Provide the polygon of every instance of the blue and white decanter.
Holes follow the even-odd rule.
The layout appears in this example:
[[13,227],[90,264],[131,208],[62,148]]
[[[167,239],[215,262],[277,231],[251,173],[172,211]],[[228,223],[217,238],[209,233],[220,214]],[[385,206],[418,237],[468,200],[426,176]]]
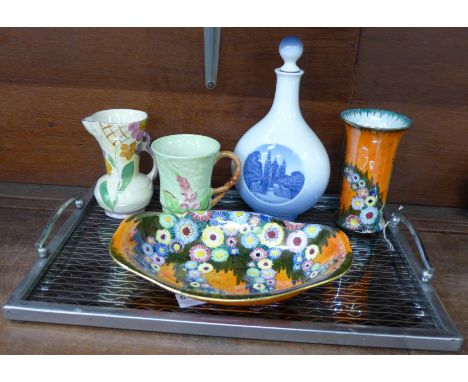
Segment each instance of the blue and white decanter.
[[283,39],[279,47],[279,52],[284,61],[284,66],[275,70],[277,78],[276,91],[272,107],[266,116],[245,133],[236,146],[235,152],[241,161],[241,178],[236,186],[245,202],[256,211],[290,221],[316,204],[324,193],[328,184],[330,172],[330,165],[328,156],[324,146],[302,117],[299,104],[300,79],[304,73],[296,64],[303,51],[303,44],[299,38],[290,36]]

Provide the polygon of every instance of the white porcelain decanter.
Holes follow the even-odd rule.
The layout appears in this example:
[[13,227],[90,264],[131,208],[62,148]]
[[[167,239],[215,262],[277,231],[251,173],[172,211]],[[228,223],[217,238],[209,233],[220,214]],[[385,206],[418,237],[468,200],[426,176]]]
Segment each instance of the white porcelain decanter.
[[241,178],[236,186],[245,202],[256,211],[291,221],[316,204],[325,191],[329,181],[330,169],[329,159],[324,146],[302,117],[299,104],[300,79],[304,73],[296,64],[303,51],[303,44],[299,38],[291,36],[283,39],[279,47],[279,52],[284,61],[284,66],[275,70],[277,78],[276,91],[272,107],[266,116],[245,133],[236,146],[235,153],[241,161]]

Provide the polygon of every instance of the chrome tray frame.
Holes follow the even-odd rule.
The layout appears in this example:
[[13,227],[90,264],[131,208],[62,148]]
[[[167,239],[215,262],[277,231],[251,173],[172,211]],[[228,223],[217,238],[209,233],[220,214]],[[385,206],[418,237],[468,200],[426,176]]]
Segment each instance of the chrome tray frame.
[[[3,307],[4,318],[13,320],[163,332],[296,342],[445,351],[459,351],[464,340],[455,327],[430,282],[434,271],[426,255],[418,236],[406,218],[397,212],[388,217],[389,223],[386,238],[381,234],[370,235],[349,234],[355,258],[350,272],[341,279],[286,301],[262,307],[226,308],[207,304],[188,308],[179,308],[173,295],[112,264],[103,240],[108,240],[118,223],[105,216],[97,205],[91,188],[83,197],[68,200],[51,219],[51,225],[46,227],[37,244],[38,257],[27,275]],[[325,196],[317,205],[297,220],[328,224],[332,224],[332,213],[339,202],[335,196]],[[248,209],[235,191],[229,191],[219,205],[220,209]],[[65,208],[74,202],[75,209],[46,246],[45,243],[53,225]],[[93,267],[93,258],[100,259],[96,266],[97,271],[88,274],[100,274],[100,279],[86,279],[87,265],[79,258],[73,263],[75,256],[87,256],[99,246],[94,257],[84,257]],[[95,221],[94,230],[103,230],[94,241],[82,237],[79,227],[87,225],[86,219]],[[421,258],[416,257],[399,226],[401,222],[407,225],[416,243]],[[157,190],[147,210],[160,210]],[[102,275],[109,278],[108,283],[99,291]],[[140,299],[135,297],[141,291],[144,296]],[[64,299],[67,295],[74,296],[71,300]],[[80,300],[76,295],[87,297]],[[375,260],[375,266],[368,265]]]

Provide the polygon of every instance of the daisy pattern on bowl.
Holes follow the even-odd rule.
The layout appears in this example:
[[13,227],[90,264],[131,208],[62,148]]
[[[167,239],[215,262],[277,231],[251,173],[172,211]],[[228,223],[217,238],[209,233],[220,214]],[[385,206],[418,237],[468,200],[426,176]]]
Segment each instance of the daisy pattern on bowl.
[[319,249],[318,245],[312,244],[308,246],[307,246],[305,250],[305,255],[306,259],[311,260],[315,259],[319,253]]
[[267,258],[265,259],[259,260],[257,264],[260,269],[264,270],[271,269],[273,264],[272,260]]
[[237,234],[239,226],[236,223],[232,222],[227,222],[226,224],[222,226],[222,228],[224,232],[227,236],[234,236]]
[[261,223],[262,222],[260,217],[256,214],[251,214],[251,218],[250,216],[248,223],[252,226],[256,226],[255,227],[260,225]]
[[188,270],[192,270],[197,268],[198,266],[198,262],[191,260],[189,261],[188,261],[184,264],[184,268]]
[[274,269],[270,268],[265,268],[267,269],[262,269],[261,274],[262,277],[266,280],[270,279],[274,279],[276,274],[276,272]]
[[313,279],[316,278],[319,274],[319,272],[317,271],[312,271],[309,276],[312,280]]
[[239,232],[244,235],[251,232],[251,228],[249,224],[243,223],[245,224],[241,224],[239,228]]
[[193,245],[189,252],[189,255],[192,260],[198,262],[205,262],[210,259],[211,255],[211,252],[209,248],[201,244]]
[[190,279],[194,279],[194,280],[202,276],[202,272],[197,269],[191,269],[188,271],[188,275]]
[[160,265],[158,265],[158,264],[154,262],[150,264],[150,266],[151,270],[155,273],[158,273],[160,270]]
[[250,257],[255,261],[256,261],[267,258],[268,255],[266,251],[262,248],[255,248],[254,250],[249,253]]
[[311,270],[312,266],[313,266],[313,262],[310,260],[308,260],[302,263],[302,268],[304,272],[306,272],[310,270]]
[[302,265],[305,259],[304,255],[301,253],[296,253],[293,258],[293,263],[297,265]]
[[229,248],[228,249],[229,255],[234,256],[240,255],[239,254],[240,252],[238,248],[236,247],[231,247]]
[[208,226],[203,230],[202,235],[202,242],[207,246],[211,248],[215,248],[221,245],[224,241],[224,234],[222,229],[217,226]]
[[169,253],[170,251],[169,246],[166,245],[161,243],[157,243],[154,247],[154,253],[159,256],[164,257],[166,257]]
[[152,245],[153,247],[156,243],[156,238],[152,236],[148,236],[146,240],[147,243]]
[[261,271],[257,268],[252,267],[247,270],[246,275],[253,278],[257,278],[259,275],[260,277]]
[[265,284],[259,283],[255,283],[254,285],[253,283],[253,288],[261,292],[265,291],[266,287]]
[[281,257],[282,253],[282,252],[281,248],[270,248],[268,251],[268,257],[274,260],[275,260]]
[[191,213],[191,217],[192,216],[194,220],[202,222],[207,222],[211,219],[212,215],[211,211],[207,211],[195,211]]
[[313,239],[317,237],[321,231],[321,229],[319,225],[315,224],[307,224],[303,229],[306,235],[309,239]]
[[241,224],[245,223],[249,220],[250,214],[246,212],[242,211],[232,211],[230,212],[229,213],[229,218],[230,220],[239,224]]
[[153,245],[152,245],[149,243],[143,243],[141,247],[145,255],[146,254],[148,256],[152,256],[154,252]]
[[238,242],[237,238],[235,236],[231,236],[226,239],[226,244],[227,246],[233,248],[231,247],[236,247],[236,246]]
[[289,234],[286,244],[288,249],[292,252],[297,253],[299,253],[303,251],[307,244],[307,238],[306,234],[302,231],[294,231]]
[[264,245],[270,247],[276,247],[280,245],[283,240],[284,236],[284,232],[282,227],[277,223],[267,223],[263,228],[259,236],[260,242]]
[[157,241],[167,245],[170,244],[172,239],[171,234],[168,229],[164,229],[160,230],[157,230],[156,233],[156,239]]
[[229,254],[227,250],[223,248],[217,248],[213,250],[212,249],[211,259],[216,262],[223,262],[225,261],[229,258]]
[[165,258],[161,256],[154,256],[153,261],[155,263],[160,266],[164,264],[165,262]]
[[213,266],[209,263],[206,262],[201,264],[196,269],[202,273],[208,273],[212,271],[213,270]]
[[176,239],[177,239],[183,243],[186,244],[190,243],[197,239],[198,235],[198,227],[194,222],[189,219],[185,218],[186,219],[181,219],[177,221],[174,225],[174,231]]
[[287,229],[291,231],[294,231],[302,229],[305,225],[304,223],[300,223],[287,221],[284,221],[284,223]]
[[255,247],[258,243],[259,241],[257,237],[258,236],[251,232],[241,237],[241,244],[245,247],[250,249]]
[[214,211],[209,222],[209,225],[215,226],[220,225],[224,225],[225,223],[228,219],[228,215],[226,212],[222,211]]
[[181,241],[177,240],[173,240],[170,245],[170,248],[172,252],[176,253],[180,253],[183,251],[184,247],[184,245]]
[[176,221],[176,219],[174,215],[164,213],[159,216],[159,221],[162,227],[167,228],[172,228],[174,225]]

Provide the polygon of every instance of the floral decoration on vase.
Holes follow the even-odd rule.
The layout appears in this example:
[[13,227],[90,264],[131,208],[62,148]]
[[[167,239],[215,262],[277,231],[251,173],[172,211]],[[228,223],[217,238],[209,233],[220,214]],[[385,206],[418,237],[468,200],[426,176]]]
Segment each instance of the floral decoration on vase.
[[382,210],[383,209],[382,196],[378,184],[373,181],[369,176],[367,172],[363,173],[354,165],[346,163],[344,170],[344,180],[351,189],[352,193],[350,200],[350,204],[345,208],[341,207],[338,213],[337,220],[339,225],[349,230],[359,232],[377,232],[381,230],[383,221]]

